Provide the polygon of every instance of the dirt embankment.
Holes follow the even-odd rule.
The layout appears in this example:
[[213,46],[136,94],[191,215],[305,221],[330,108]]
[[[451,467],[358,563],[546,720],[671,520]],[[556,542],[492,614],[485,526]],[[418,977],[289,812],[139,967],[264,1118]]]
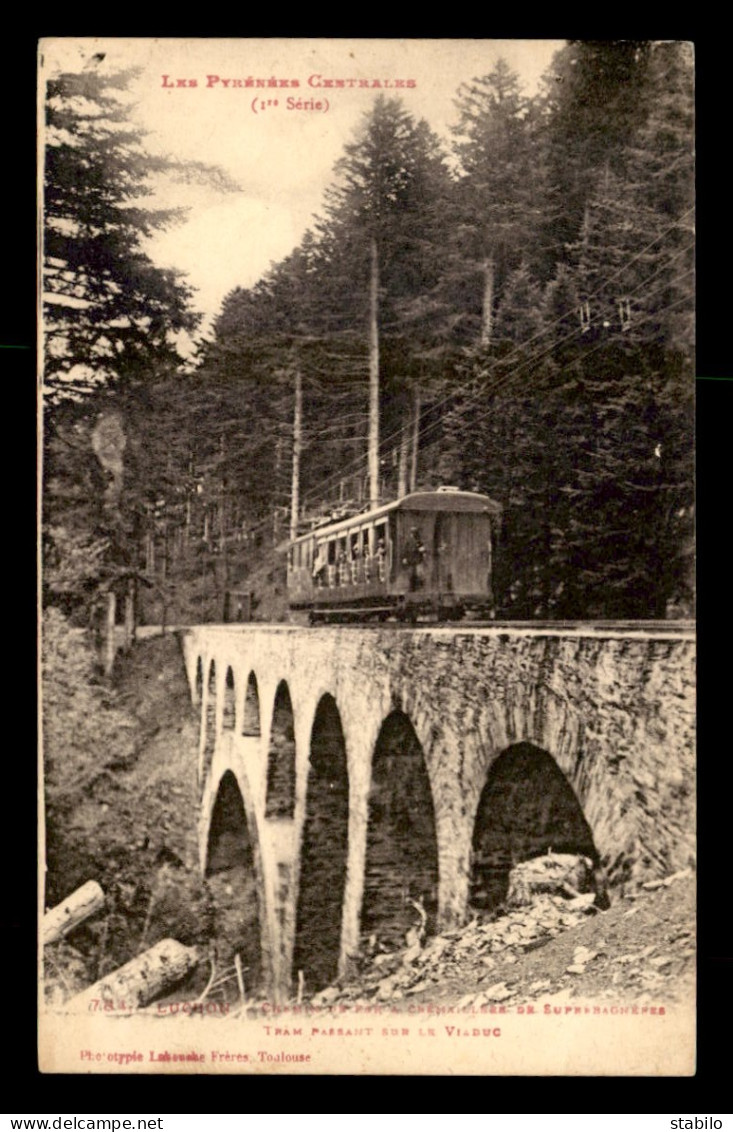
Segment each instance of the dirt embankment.
[[512,909],[494,917],[478,916],[465,926],[419,941],[419,923],[408,933],[403,948],[374,955],[360,965],[357,975],[315,995],[314,1004],[348,1003],[355,1006],[371,1002],[440,1003],[477,1007],[493,1003],[517,1004],[571,999],[645,1004],[689,1002],[695,993],[695,879],[689,870],[653,887],[627,891],[602,912],[589,898],[541,894],[533,896],[523,907]]
[[[106,740],[90,753],[90,742],[78,743],[73,732],[78,695],[53,707],[66,717],[66,728],[58,718],[46,729],[47,865],[45,903],[49,908],[90,878],[99,882],[106,895],[105,911],[72,933],[66,942],[47,948],[47,997],[57,1002],[108,973],[163,938],[172,936],[184,943],[207,946],[211,938],[212,910],[209,895],[200,878],[196,837],[198,723],[191,706],[179,644],[173,635],[147,640],[118,661],[111,687],[102,686],[103,700],[92,705],[100,720],[113,711],[116,725],[107,731],[100,725],[96,730]],[[64,766],[62,789],[57,788],[57,766]]]

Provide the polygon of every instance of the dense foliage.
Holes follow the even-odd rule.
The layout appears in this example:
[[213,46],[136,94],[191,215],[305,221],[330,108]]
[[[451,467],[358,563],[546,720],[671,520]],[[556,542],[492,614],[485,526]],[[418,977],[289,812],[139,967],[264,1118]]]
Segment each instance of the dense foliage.
[[187,165],[146,152],[143,132],[131,123],[128,86],[134,72],[109,73],[92,62],[80,73],[62,73],[47,80],[43,182],[44,221],[42,274],[44,331],[44,596],[84,622],[99,609],[101,591],[138,569],[140,546],[162,490],[180,477],[161,453],[169,451],[167,411],[158,417],[165,391],[182,364],[177,337],[194,331],[200,319],[190,306],[192,292],[177,272],[156,266],[146,249],[146,238],[180,219],[178,212],[149,206],[157,177],[216,180],[219,172],[195,163]]

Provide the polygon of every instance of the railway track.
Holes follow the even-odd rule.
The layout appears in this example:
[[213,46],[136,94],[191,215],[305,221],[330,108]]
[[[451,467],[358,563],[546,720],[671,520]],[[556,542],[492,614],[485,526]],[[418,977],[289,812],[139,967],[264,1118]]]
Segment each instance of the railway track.
[[596,621],[562,620],[500,621],[474,621],[466,620],[457,624],[467,627],[525,629],[552,629],[566,631],[572,631],[576,629],[601,631],[610,630],[636,632],[666,630],[673,629],[694,632],[696,623],[691,620],[680,621],[664,620],[602,620]]
[[389,631],[397,633],[412,633],[430,630],[456,633],[488,630],[494,635],[530,634],[600,636],[611,634],[623,636],[695,636],[695,622],[691,620],[610,620],[587,621],[571,620],[536,620],[526,621],[468,620],[453,621],[419,620],[412,625],[396,620],[378,622],[371,620],[340,622],[324,622],[309,626],[306,620],[299,622],[256,622],[217,624],[207,624],[204,628],[231,631],[267,630],[288,631],[307,629],[312,633],[324,630],[346,632],[372,630]]

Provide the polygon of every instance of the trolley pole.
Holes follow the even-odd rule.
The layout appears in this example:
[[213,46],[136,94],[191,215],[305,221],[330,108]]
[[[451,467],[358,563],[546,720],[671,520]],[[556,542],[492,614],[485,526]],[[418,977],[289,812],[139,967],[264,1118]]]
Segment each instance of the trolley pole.
[[374,236],[371,241],[370,306],[369,329],[369,429],[368,452],[369,484],[369,503],[372,508],[379,506],[379,364],[378,313],[378,290],[379,274],[377,244]]

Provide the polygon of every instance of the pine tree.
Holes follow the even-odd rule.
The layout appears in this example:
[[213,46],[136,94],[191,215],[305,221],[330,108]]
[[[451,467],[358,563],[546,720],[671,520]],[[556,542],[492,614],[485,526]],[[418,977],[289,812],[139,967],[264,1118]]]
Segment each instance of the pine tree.
[[586,609],[610,616],[664,617],[669,603],[689,607],[692,503],[692,239],[691,216],[692,174],[692,77],[684,44],[656,44],[648,57],[647,82],[636,127],[616,156],[615,171],[606,163],[587,202],[578,255],[577,281],[589,320],[583,340],[588,362],[581,360],[588,403],[582,424],[568,534]]
[[543,83],[541,153],[545,174],[542,225],[539,242],[545,263],[545,278],[551,276],[555,262],[572,262],[572,246],[577,240],[583,221],[586,202],[596,186],[599,173],[607,168],[618,174],[623,150],[639,124],[640,110],[645,97],[646,72],[650,46],[647,41],[585,41],[571,40],[556,55]]
[[[234,186],[221,171],[196,162],[182,163],[146,152],[144,133],[132,123],[127,89],[134,72],[108,74],[102,69],[88,69],[79,74],[60,74],[48,80],[46,92],[43,261],[46,417],[44,436],[44,506],[46,561],[65,586],[79,556],[74,547],[104,547],[103,557],[95,556],[98,585],[121,573],[155,568],[165,583],[173,557],[181,543],[188,544],[196,488],[190,431],[187,427],[186,382],[175,381],[182,363],[176,336],[195,329],[199,317],[190,308],[191,292],[177,273],[157,267],[144,248],[147,237],[181,218],[177,210],[160,210],[148,205],[156,177],[195,180],[226,192]],[[111,472],[96,438],[104,431],[116,433],[121,453]],[[94,601],[86,579],[81,578],[81,603]],[[60,582],[52,580],[46,592],[58,603]]]
[[124,93],[132,73],[109,75],[88,69],[80,74],[63,74],[48,80],[46,98],[43,265],[45,352],[44,379],[52,400],[65,395],[84,395],[107,383],[131,380],[179,361],[172,336],[195,328],[197,317],[189,310],[190,291],[175,272],[157,267],[144,250],[144,238],[177,219],[175,212],[146,208],[145,197],[151,193],[150,176],[170,169],[172,163],[145,153],[142,132],[130,124]]
[[414,122],[398,100],[379,97],[363,122],[355,141],[346,146],[344,156],[336,166],[337,182],[326,195],[325,228],[328,232],[330,288],[335,286],[346,296],[341,305],[352,333],[367,331],[369,344],[368,363],[370,396],[369,495],[374,503],[381,494],[378,415],[384,419],[384,432],[408,428],[415,387],[425,369],[410,347],[426,336],[430,313],[429,305],[420,302],[435,287],[441,269],[438,228],[441,202],[450,180],[438,141],[424,122]]
[[479,324],[478,337],[482,346],[490,346],[494,336],[494,317],[507,276],[518,267],[524,253],[532,244],[539,198],[538,165],[533,159],[530,102],[521,92],[518,78],[501,58],[489,74],[462,85],[458,93],[459,120],[456,130],[455,151],[460,163],[461,176],[456,189],[456,222],[453,227],[454,256],[458,256],[461,273],[471,272],[476,283],[472,307]]

